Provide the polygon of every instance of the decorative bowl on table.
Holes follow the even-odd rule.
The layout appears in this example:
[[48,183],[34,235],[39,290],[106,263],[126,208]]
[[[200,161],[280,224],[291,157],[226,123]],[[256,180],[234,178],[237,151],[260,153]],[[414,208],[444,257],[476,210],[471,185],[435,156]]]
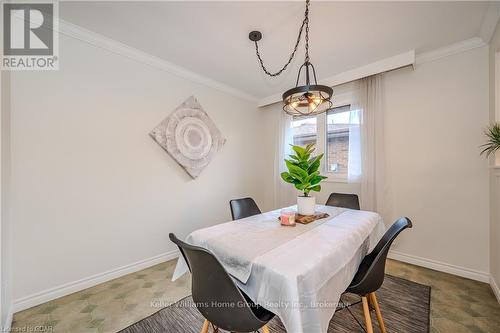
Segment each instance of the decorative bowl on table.
[[329,214],[320,212],[316,212],[311,215],[303,215],[298,213],[293,210],[282,210],[279,218],[281,225],[286,226],[294,226],[298,223],[303,224],[308,224],[317,220],[329,217]]

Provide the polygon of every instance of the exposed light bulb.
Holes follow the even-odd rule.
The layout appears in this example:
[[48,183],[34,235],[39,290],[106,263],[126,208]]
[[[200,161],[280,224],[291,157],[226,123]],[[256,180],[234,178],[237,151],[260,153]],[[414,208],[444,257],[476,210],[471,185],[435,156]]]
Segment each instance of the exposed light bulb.
[[318,105],[313,102],[309,102],[311,103],[308,103],[308,106],[309,112],[313,112],[317,107]]

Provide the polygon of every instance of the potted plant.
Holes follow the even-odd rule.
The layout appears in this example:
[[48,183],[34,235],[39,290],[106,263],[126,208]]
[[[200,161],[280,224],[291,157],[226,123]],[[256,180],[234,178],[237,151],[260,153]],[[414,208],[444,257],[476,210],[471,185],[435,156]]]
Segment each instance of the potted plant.
[[487,137],[487,141],[485,144],[481,145],[482,150],[481,153],[482,154],[486,153],[487,158],[488,157],[492,154],[493,154],[498,150],[500,149],[500,123],[496,123],[488,128],[485,132],[485,134]]
[[294,185],[296,189],[303,192],[303,195],[299,196],[297,200],[298,214],[303,215],[313,215],[315,212],[315,197],[309,195],[310,191],[320,192],[321,188],[320,182],[328,177],[320,175],[319,169],[321,160],[324,154],[321,154],[314,157],[310,156],[315,149],[313,144],[309,144],[305,147],[293,145],[292,148],[295,153],[294,155],[289,155],[290,159],[285,159],[286,165],[289,171],[281,173],[282,179],[286,182]]

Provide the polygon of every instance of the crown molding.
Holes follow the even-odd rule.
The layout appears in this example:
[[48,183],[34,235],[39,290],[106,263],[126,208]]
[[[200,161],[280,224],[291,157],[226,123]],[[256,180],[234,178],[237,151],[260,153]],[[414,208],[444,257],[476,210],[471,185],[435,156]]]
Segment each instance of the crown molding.
[[416,59],[416,63],[417,65],[436,60],[471,50],[477,48],[483,47],[487,45],[482,38],[475,37],[470,39],[469,39],[456,43],[440,48],[427,52],[417,54]]
[[[281,93],[259,99],[254,96],[225,84],[196,73],[187,69],[117,41],[59,18],[59,25],[57,29],[60,34],[76,39],[147,65],[170,73],[179,77],[220,91],[251,102],[256,102],[261,107],[281,101]],[[490,40],[500,16],[500,5],[492,3],[493,10],[489,10],[485,16],[481,29],[482,37],[475,37],[431,51],[416,55],[414,50],[403,53],[384,59],[320,80],[329,86],[335,86],[369,76],[408,66],[412,66],[432,61],[487,45],[484,40]]]
[[[409,66],[413,66],[415,62],[415,51],[413,50],[403,53],[387,58],[350,70],[338,74],[330,77],[319,80],[322,84],[332,87],[373,75]],[[259,100],[258,106],[261,107],[275,103],[282,100],[282,94],[275,94]]]
[[256,102],[257,98],[223,83],[217,81],[201,75],[162,59],[107,37],[66,21],[59,19],[59,26],[57,30],[60,34],[85,42],[89,44],[128,58],[143,64],[162,70],[179,77],[220,91],[251,102]]

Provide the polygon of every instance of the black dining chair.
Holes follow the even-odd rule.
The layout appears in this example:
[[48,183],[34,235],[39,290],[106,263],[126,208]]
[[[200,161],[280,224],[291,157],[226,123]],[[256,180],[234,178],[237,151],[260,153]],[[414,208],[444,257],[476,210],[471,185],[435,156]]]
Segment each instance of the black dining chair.
[[[192,296],[194,303],[199,311],[205,318],[201,333],[207,333],[210,324],[214,326],[214,330],[222,329],[231,332],[253,332],[262,329],[262,333],[270,333],[267,325],[268,321],[275,317],[273,313],[260,306],[253,303],[247,295],[240,290],[218,260],[209,250],[188,244],[179,240],[172,232],[169,235],[170,240],[178,246],[191,271],[192,283]],[[220,306],[220,304],[233,304],[236,306]]]
[[230,207],[233,221],[240,219],[259,214],[261,214],[261,211],[253,199],[249,197],[245,198],[237,199],[230,200]]
[[351,209],[360,210],[360,207],[358,195],[354,194],[336,193],[331,193],[325,205],[329,206],[333,206],[347,208]]
[[391,245],[396,237],[406,228],[412,228],[412,223],[409,218],[401,217],[389,228],[371,253],[366,256],[362,261],[352,281],[346,291],[361,296],[367,332],[373,333],[373,328],[370,313],[369,302],[374,307],[381,332],[386,333],[385,327],[379,305],[375,293],[381,286],[384,280],[386,259]]

